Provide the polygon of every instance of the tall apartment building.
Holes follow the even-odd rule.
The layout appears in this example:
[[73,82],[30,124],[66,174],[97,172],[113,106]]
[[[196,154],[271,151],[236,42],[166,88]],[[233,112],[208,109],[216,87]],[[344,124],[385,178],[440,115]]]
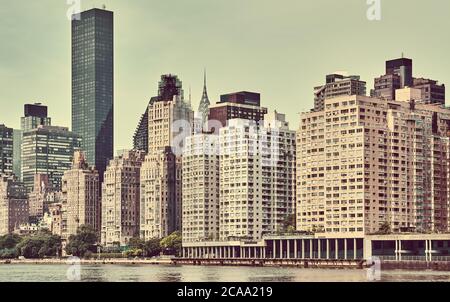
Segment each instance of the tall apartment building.
[[184,100],[182,84],[178,77],[173,75],[163,75],[159,84],[158,96],[151,99],[148,109],[148,154],[141,168],[141,235],[146,238],[161,237],[166,236],[172,232],[181,229],[181,162],[180,158],[184,143],[184,138],[191,135],[193,130],[193,112],[189,103]]
[[261,107],[260,104],[260,94],[256,93],[243,91],[224,95],[221,96],[221,101],[209,107],[209,114],[208,129],[213,131],[217,134],[219,133],[219,129],[227,125],[229,120],[234,119],[245,119],[257,122],[264,120],[264,115],[267,114],[267,108]]
[[182,234],[183,242],[190,242],[219,240],[219,181],[220,177],[219,173],[220,169],[219,152],[219,135],[205,134],[196,134],[187,138],[185,148],[183,152],[182,179]]
[[90,165],[94,165],[99,172],[101,181],[109,159],[113,159],[114,137],[113,133],[114,129],[114,19],[113,12],[95,8],[83,12],[72,19],[72,131],[82,137],[82,148],[86,153],[86,159]]
[[103,245],[110,246],[117,245],[126,246],[131,238],[140,236],[140,232],[139,226],[140,222],[140,169],[145,156],[144,151],[133,151],[126,151],[124,154],[111,160],[105,172],[104,179],[102,186],[102,216],[101,241]]
[[346,76],[339,74],[330,74],[326,76],[326,84],[321,86],[314,87],[314,111],[319,111],[323,110],[325,100],[331,98],[343,95],[366,95],[366,82],[360,80],[360,76]]
[[177,159],[171,147],[167,147],[163,150],[159,151],[155,151],[146,156],[141,168],[140,185],[140,228],[141,238],[147,240],[155,238],[162,238],[169,235],[176,230],[179,223],[177,220],[177,207],[180,203],[177,199],[176,182]]
[[13,129],[9,128],[2,124],[0,124],[0,174],[9,174],[13,173]]
[[[449,156],[450,111],[436,106],[409,101],[402,95],[402,101],[398,101],[359,96],[345,96],[326,100],[324,111],[302,113],[297,139],[297,228],[301,231],[311,231],[361,236],[379,231],[383,224],[388,223],[394,232],[406,231],[448,231]],[[415,90],[407,90],[413,95]]]
[[65,171],[70,169],[74,152],[80,149],[81,143],[81,137],[64,127],[50,126],[41,126],[34,129],[23,132],[22,142],[21,167],[22,176],[21,178],[30,193],[33,188],[35,174],[43,174],[48,175],[52,187],[56,190],[61,190],[61,179]]
[[98,171],[88,165],[88,163],[83,152],[77,151],[74,155],[72,167],[64,173],[62,180],[62,226],[63,238],[66,239],[71,235],[76,233],[78,228],[82,225],[89,225],[100,233],[101,223],[101,210],[100,187],[99,176]]
[[0,236],[11,233],[17,229],[22,225],[28,223],[28,203],[26,190],[22,183],[20,183],[14,175],[8,175],[2,174],[0,177]]
[[288,215],[293,213],[295,162],[295,131],[290,131],[283,115],[275,113],[273,121],[265,121],[264,125],[259,125],[252,121],[239,119],[230,120],[228,126],[220,129],[220,227],[220,240],[226,240],[237,237],[253,240],[261,239],[263,235],[281,231],[282,223]]
[[53,191],[52,190],[48,175],[44,174],[36,174],[34,177],[34,182],[32,191],[29,194],[29,211],[30,221],[33,223],[38,223],[44,216],[44,204],[46,203],[48,194]]

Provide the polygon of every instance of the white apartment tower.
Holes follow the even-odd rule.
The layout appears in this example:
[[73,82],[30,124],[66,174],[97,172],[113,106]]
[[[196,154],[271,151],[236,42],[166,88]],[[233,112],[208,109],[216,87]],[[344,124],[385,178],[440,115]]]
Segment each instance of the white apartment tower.
[[185,147],[183,153],[182,180],[182,234],[183,242],[191,242],[219,240],[219,177],[219,135],[206,134],[196,134],[186,139]]
[[140,210],[140,170],[145,154],[143,151],[133,151],[126,151],[121,155],[111,160],[104,174],[104,181],[102,185],[102,216],[101,241],[103,245],[110,246],[117,245],[126,246],[131,238],[139,236]]
[[234,119],[229,121],[228,126],[220,129],[220,240],[226,240],[238,237],[244,239],[257,240],[266,234],[271,234],[281,231],[281,225],[287,215],[293,213],[295,162],[295,131],[290,131],[284,115],[274,112],[260,125],[250,120]]
[[393,232],[408,231],[448,231],[450,179],[449,156],[450,110],[437,106],[416,103],[412,100],[391,101],[361,96],[343,96],[326,100],[322,111],[303,113],[300,120],[300,126],[297,137],[297,229],[301,231],[309,231],[360,236],[367,234],[378,232],[383,224],[389,224]]

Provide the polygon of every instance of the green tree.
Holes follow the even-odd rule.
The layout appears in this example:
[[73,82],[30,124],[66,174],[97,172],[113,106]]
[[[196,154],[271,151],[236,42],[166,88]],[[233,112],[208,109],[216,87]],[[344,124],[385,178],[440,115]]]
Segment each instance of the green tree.
[[16,247],[18,254],[26,258],[34,259],[48,257],[52,257],[56,256],[60,254],[61,246],[61,239],[59,236],[51,234],[48,230],[43,230],[34,235],[25,237],[18,243]]
[[391,234],[392,232],[390,223],[387,221],[385,221],[380,227],[379,232],[377,233],[382,234]]
[[181,233],[177,231],[166,237],[161,240],[160,244],[165,254],[172,255],[179,255],[181,251],[182,244],[182,240]]
[[22,239],[23,238],[16,234],[6,234],[8,235],[0,236],[0,250],[7,249],[12,249],[16,247],[16,246]]
[[145,245],[143,249],[144,251],[144,255],[148,257],[152,257],[157,256],[161,253],[161,250],[160,239],[156,238],[152,239],[148,240],[150,241],[145,242]]
[[97,233],[91,226],[87,225],[81,225],[78,229],[76,234],[69,236],[68,243],[65,249],[67,254],[78,257],[83,258],[89,256],[96,251],[96,246],[98,239]]
[[281,232],[286,233],[290,233],[295,232],[296,226],[296,218],[295,214],[288,214],[290,215],[286,215],[286,216],[282,223],[281,228]]
[[129,248],[135,250],[139,249],[143,250],[145,247],[145,241],[142,239],[138,237],[134,237],[129,240],[128,245]]

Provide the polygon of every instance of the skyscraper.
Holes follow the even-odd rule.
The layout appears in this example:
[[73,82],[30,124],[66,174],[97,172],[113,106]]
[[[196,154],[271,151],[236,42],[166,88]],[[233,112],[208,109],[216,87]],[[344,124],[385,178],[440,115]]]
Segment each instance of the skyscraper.
[[65,171],[70,169],[74,152],[80,149],[81,139],[78,135],[68,130],[69,128],[53,126],[42,126],[23,133],[21,161],[22,165],[21,171],[22,175],[21,179],[27,188],[29,193],[33,188],[35,174],[47,174],[53,188],[56,190],[61,190],[61,179]]
[[181,163],[180,159],[184,138],[191,135],[193,123],[193,112],[189,103],[184,98],[181,81],[174,75],[163,75],[159,84],[158,96],[151,99],[148,109],[148,153],[141,168],[141,236],[148,238],[165,236],[176,230],[180,230],[181,212]]
[[72,19],[72,130],[83,138],[82,148],[85,152],[88,163],[95,166],[98,170],[102,179],[107,163],[113,156],[113,151],[114,85],[114,70],[113,63],[114,59],[113,40],[113,12],[99,9],[91,9],[80,14],[78,19]]
[[198,111],[201,117],[201,125],[204,126],[204,123],[209,120],[208,119],[210,102],[208,96],[206,82],[206,70],[204,73],[204,84],[202,97],[199,106]]
[[13,163],[13,171],[16,176],[21,180],[22,174],[22,147],[23,133],[37,128],[42,125],[43,126],[51,126],[51,119],[48,115],[48,108],[40,103],[35,103],[33,104],[24,104],[24,114],[21,118],[21,130],[15,129],[13,133],[14,142]]
[[13,129],[9,128],[2,124],[0,124],[0,173],[9,174],[13,173]]

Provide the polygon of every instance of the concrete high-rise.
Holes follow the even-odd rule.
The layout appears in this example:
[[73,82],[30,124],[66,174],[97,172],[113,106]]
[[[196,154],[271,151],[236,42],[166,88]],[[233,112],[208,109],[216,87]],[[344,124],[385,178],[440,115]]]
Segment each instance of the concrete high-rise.
[[175,75],[163,75],[159,84],[158,96],[151,99],[148,109],[148,154],[141,168],[141,234],[144,238],[163,237],[176,230],[181,230],[181,188],[182,184],[181,177],[181,155],[185,138],[193,133],[193,119],[194,115],[189,102],[184,99],[181,81]]
[[145,156],[145,151],[126,151],[124,154],[111,160],[105,172],[104,179],[102,186],[102,216],[101,241],[103,245],[108,246],[118,245],[122,246],[126,246],[131,238],[135,237],[139,237],[140,211],[140,169]]
[[22,183],[13,175],[0,174],[0,236],[11,233],[17,229],[22,225],[28,223],[29,214],[28,209],[28,203],[26,190]]
[[2,124],[0,124],[0,174],[9,174],[13,173],[13,129],[9,128]]
[[330,74],[326,76],[326,84],[314,88],[314,111],[318,111],[323,110],[324,102],[326,99],[335,97],[343,95],[366,95],[366,82],[361,81],[359,76],[346,76],[339,74]]
[[177,213],[179,205],[176,192],[177,188],[176,183],[177,160],[175,155],[170,147],[167,147],[163,150],[155,151],[146,156],[141,168],[140,185],[140,230],[141,238],[147,240],[155,238],[162,238],[177,230]]
[[219,240],[219,180],[220,176],[219,145],[219,136],[214,134],[204,134],[194,134],[193,136],[186,138],[186,143],[182,159],[182,234],[183,242],[193,242],[213,240]]
[[100,188],[99,175],[97,170],[89,166],[84,156],[83,152],[77,151],[74,155],[72,167],[64,173],[62,180],[62,228],[63,238],[66,239],[71,235],[76,233],[78,228],[82,225],[89,225],[100,234],[101,222],[101,209]]
[[82,137],[82,148],[85,152],[89,165],[94,165],[99,172],[101,180],[108,161],[113,158],[113,149],[114,143],[113,139],[114,115],[114,55],[113,12],[99,9],[93,9],[83,12],[72,20],[72,131]]
[[314,231],[319,233],[338,234],[357,236],[378,232],[385,223],[389,224],[393,232],[412,231],[422,232],[427,231],[449,232],[449,208],[448,195],[450,191],[449,151],[450,110],[408,99],[419,96],[421,90],[406,88],[396,94],[400,99],[395,101],[361,96],[344,96],[326,100],[324,111],[303,113],[300,118],[300,126],[297,137],[297,227],[299,231]]
[[259,125],[253,121],[238,119],[230,120],[227,127],[220,129],[220,240],[227,240],[235,238],[258,240],[267,234],[273,234],[278,231],[282,231],[282,224],[288,216],[293,213],[295,166],[295,131],[290,131],[284,116],[275,112],[270,119]]
[[22,138],[21,171],[22,175],[21,178],[30,193],[33,188],[34,178],[36,174],[47,174],[53,187],[56,191],[61,189],[61,179],[65,171],[71,168],[72,161],[74,152],[80,149],[81,139],[78,135],[68,130],[69,128],[53,126],[41,126],[34,129],[24,132]]

